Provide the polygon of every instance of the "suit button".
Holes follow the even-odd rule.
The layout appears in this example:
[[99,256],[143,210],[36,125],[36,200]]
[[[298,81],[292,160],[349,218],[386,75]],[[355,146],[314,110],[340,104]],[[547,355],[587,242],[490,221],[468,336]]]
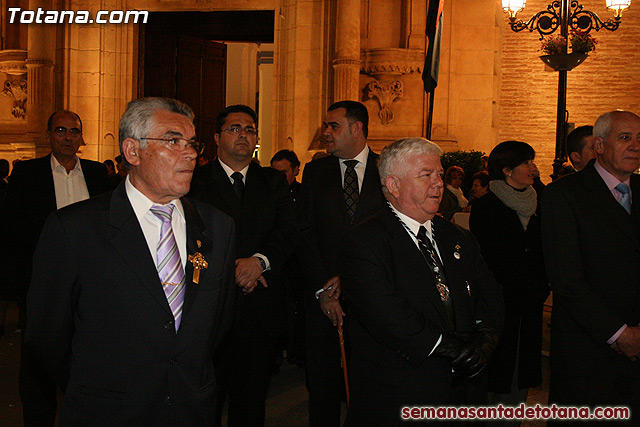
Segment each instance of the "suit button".
[[171,404],[171,397],[169,396],[167,396],[164,400],[165,403],[169,405]]
[[174,321],[172,320],[165,322],[164,327],[166,329],[173,329],[174,327]]
[[178,364],[177,360],[174,358],[173,357],[170,361],[170,365],[173,366],[177,366]]

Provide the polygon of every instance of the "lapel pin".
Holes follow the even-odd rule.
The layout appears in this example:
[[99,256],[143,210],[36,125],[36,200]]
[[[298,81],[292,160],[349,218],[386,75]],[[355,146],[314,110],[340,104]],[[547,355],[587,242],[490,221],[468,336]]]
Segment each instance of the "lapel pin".
[[455,251],[453,255],[455,256],[453,257],[459,260],[461,257],[459,252],[460,248],[460,245],[455,245]]
[[194,269],[193,276],[192,280],[194,284],[199,284],[200,270],[208,268],[208,262],[204,258],[202,254],[197,252],[193,255],[188,255],[188,261],[192,263]]

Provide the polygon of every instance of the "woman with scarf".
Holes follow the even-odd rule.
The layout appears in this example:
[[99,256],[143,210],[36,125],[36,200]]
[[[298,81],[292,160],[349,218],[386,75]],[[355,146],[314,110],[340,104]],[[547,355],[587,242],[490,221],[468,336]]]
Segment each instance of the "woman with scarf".
[[505,307],[505,323],[500,343],[489,365],[489,403],[516,406],[526,401],[528,389],[540,385],[542,380],[541,371],[542,318],[543,306],[549,291],[543,259],[537,195],[532,185],[538,169],[534,163],[535,152],[530,145],[519,141],[505,141],[496,146],[489,155],[488,171],[492,180],[489,185],[490,193],[474,202],[470,218],[470,228],[480,245],[483,256],[496,279],[503,287]]

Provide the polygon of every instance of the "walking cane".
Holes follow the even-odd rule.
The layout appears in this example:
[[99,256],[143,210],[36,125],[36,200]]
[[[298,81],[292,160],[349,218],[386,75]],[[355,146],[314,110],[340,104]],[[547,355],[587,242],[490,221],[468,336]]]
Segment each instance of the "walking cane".
[[349,392],[349,386],[347,366],[344,337],[342,325],[338,324],[339,341],[341,354],[341,359],[344,377],[346,396],[347,406],[349,406],[350,395]]

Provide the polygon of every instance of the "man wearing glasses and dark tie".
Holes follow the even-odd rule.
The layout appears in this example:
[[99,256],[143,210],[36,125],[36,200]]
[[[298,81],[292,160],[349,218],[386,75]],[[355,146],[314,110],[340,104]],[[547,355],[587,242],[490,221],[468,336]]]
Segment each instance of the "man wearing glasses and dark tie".
[[[222,110],[217,119],[217,132],[213,135],[217,144],[217,159],[197,169],[192,182],[190,196],[221,209],[235,220],[237,235],[237,246],[235,279],[238,291],[242,294],[235,321],[218,374],[221,398],[229,394],[228,426],[259,426],[264,424],[266,393],[277,350],[277,338],[284,333],[286,322],[285,291],[282,276],[282,267],[296,246],[298,230],[290,192],[284,174],[274,169],[260,166],[252,160],[258,139],[257,116],[254,110],[244,105],[233,105]],[[220,400],[219,413],[224,402]]]
[[[110,187],[105,166],[99,162],[81,159],[77,155],[80,146],[84,145],[81,118],[71,111],[63,110],[53,113],[48,119],[46,136],[51,148],[51,153],[43,157],[17,163],[12,173],[6,196],[7,217],[4,226],[10,254],[4,261],[20,293],[21,310],[24,314],[26,296],[31,276],[31,264],[34,251],[46,218],[50,213],[68,205],[108,191]],[[48,378],[33,360],[29,351],[23,348],[21,353],[20,388],[25,425],[53,425],[56,414],[56,386],[52,379]]]

